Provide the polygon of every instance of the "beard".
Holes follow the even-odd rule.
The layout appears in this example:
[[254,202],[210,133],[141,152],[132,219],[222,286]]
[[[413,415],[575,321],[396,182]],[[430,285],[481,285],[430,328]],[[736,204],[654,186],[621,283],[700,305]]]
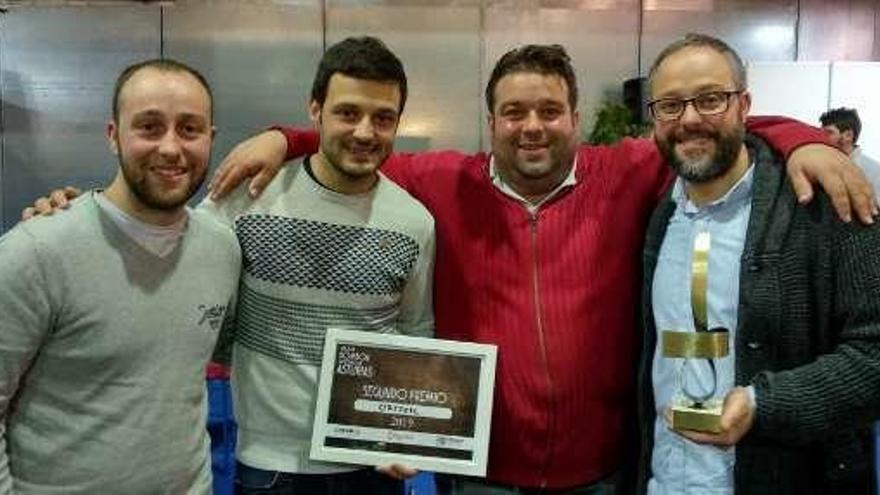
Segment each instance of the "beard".
[[119,159],[119,165],[128,188],[138,201],[148,208],[159,211],[171,211],[176,210],[185,205],[189,200],[202,185],[207,175],[207,167],[204,167],[200,173],[195,172],[196,175],[191,175],[185,189],[181,190],[171,190],[163,189],[161,185],[152,182],[148,173],[138,165],[127,164],[120,154]]
[[[709,182],[722,176],[735,165],[741,149],[745,133],[743,125],[738,125],[729,132],[709,130],[688,131],[684,130],[674,133],[665,139],[656,139],[657,146],[663,156],[678,176],[688,182],[697,184]],[[689,157],[679,154],[676,150],[676,144],[691,138],[703,138],[713,141],[715,145],[714,153],[707,153],[697,157]]]
[[[356,143],[351,140],[337,140],[329,143],[321,142],[320,152],[323,156],[327,165],[333,168],[336,172],[347,180],[356,181],[374,175],[391,154],[391,147],[380,142],[365,145]],[[359,147],[369,149],[369,154],[365,160],[358,160],[350,150]]]

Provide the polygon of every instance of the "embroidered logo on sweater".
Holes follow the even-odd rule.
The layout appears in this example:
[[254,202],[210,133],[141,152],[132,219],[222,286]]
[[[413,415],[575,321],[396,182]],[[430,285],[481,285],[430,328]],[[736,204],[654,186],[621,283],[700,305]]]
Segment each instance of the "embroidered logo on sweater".
[[226,306],[218,304],[213,306],[201,305],[198,306],[198,310],[202,312],[202,315],[197,326],[202,327],[206,322],[212,331],[218,331],[223,321]]

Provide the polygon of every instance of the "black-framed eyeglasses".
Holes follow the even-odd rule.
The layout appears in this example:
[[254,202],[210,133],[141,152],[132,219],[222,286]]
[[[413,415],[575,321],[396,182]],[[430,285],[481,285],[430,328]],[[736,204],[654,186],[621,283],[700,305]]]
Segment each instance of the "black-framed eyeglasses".
[[663,98],[652,101],[648,103],[649,110],[654,119],[661,121],[671,121],[678,120],[684,112],[688,104],[692,104],[697,113],[701,115],[717,115],[726,112],[729,107],[730,100],[732,96],[741,94],[743,90],[730,90],[726,91],[715,91],[703,93],[690,98]]

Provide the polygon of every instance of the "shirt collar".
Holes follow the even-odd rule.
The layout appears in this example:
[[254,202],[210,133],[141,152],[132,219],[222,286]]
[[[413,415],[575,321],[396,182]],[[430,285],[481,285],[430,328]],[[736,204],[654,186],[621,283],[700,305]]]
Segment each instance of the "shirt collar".
[[700,212],[719,208],[726,204],[735,204],[748,200],[751,196],[752,187],[754,180],[754,163],[752,163],[740,179],[721,197],[703,206],[698,206],[690,200],[685,192],[684,181],[680,176],[676,179],[671,196],[672,200],[687,214],[695,214]]
[[504,181],[496,166],[495,162],[494,155],[490,155],[489,168],[489,174],[492,184],[500,191],[504,194],[522,203],[531,211],[536,211],[538,207],[557,195],[564,189],[573,186],[577,184],[576,171],[577,156],[573,161],[569,172],[563,181],[551,192],[537,203],[533,204],[523,197],[506,183]]

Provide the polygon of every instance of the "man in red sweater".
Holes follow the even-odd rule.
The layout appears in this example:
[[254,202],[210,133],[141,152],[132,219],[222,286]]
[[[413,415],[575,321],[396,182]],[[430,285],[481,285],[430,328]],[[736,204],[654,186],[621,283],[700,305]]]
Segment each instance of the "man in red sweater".
[[[608,493],[627,443],[627,419],[634,408],[634,381],[640,273],[640,255],[647,219],[671,176],[652,141],[627,139],[613,147],[580,146],[576,80],[568,57],[562,47],[529,45],[507,52],[496,65],[486,91],[493,153],[469,155],[454,151],[391,155],[381,170],[422,202],[436,219],[435,307],[436,335],[440,338],[496,344],[499,348],[488,479],[445,478],[441,489],[458,494],[552,493],[557,494]],[[266,132],[240,145],[227,157],[225,171],[214,178],[214,194],[219,197],[246,174],[267,165],[271,176],[285,159],[317,151],[317,135],[312,132],[284,129]],[[799,144],[822,141],[822,132],[788,121],[767,118],[750,121],[749,130],[765,137],[787,156]],[[863,183],[855,196],[862,218],[870,218],[870,187]],[[796,161],[816,146],[802,146],[789,159]],[[841,187],[840,206],[848,212],[847,193]],[[828,147],[825,158],[843,159]],[[835,189],[831,178],[823,183],[827,189]],[[803,178],[794,178],[804,191]]]

